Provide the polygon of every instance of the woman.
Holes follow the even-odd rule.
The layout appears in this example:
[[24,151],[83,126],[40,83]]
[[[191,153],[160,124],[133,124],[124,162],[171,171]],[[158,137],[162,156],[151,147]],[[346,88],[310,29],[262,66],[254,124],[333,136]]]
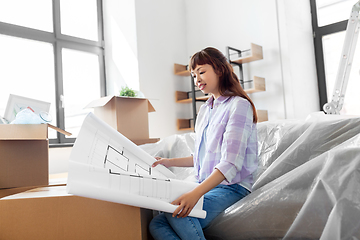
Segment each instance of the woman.
[[[257,130],[256,126],[257,118],[255,106],[240,85],[239,81],[227,59],[220,51],[214,48],[208,47],[196,53],[192,56],[189,64],[195,85],[205,94],[212,94],[207,102],[201,106],[196,123],[195,130],[196,134],[194,155],[183,158],[157,158],[153,166],[161,164],[167,167],[175,166],[180,167],[194,167],[199,184],[195,189],[183,195],[171,203],[178,206],[173,213],[161,213],[150,222],[150,232],[155,239],[205,239],[203,229],[207,227],[213,219],[227,208],[251,192],[253,181],[253,174],[256,170],[258,165],[257,144]],[[194,206],[204,194],[203,208],[207,213],[206,219],[199,219],[188,216]]]

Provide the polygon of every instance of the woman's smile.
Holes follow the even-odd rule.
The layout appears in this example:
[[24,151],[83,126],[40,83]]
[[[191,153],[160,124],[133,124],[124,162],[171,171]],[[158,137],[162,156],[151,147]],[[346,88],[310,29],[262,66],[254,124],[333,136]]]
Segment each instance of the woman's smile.
[[206,84],[204,83],[202,83],[198,85],[198,87],[201,91],[202,90],[205,88]]

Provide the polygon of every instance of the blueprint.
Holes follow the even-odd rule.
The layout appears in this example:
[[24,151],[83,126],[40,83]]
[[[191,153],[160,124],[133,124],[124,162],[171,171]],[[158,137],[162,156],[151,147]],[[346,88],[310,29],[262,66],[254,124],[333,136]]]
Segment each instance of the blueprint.
[[[69,170],[67,188],[68,193],[80,196],[124,204],[172,213],[178,207],[170,203],[183,194],[195,188],[199,184],[192,182],[174,179],[175,175],[168,169],[162,165],[158,165],[154,168],[151,166],[155,159],[124,136],[91,113],[89,113],[85,119],[71,153],[69,161]],[[190,216],[201,218],[205,218],[206,212],[202,210],[203,198],[201,198],[196,205],[190,214]]]

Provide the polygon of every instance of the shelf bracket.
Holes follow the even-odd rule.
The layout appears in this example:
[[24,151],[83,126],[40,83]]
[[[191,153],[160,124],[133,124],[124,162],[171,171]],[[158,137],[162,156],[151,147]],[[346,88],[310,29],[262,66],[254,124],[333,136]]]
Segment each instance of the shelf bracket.
[[191,79],[191,88],[193,89],[191,89],[193,97],[192,95],[192,102],[193,116],[194,126],[195,126],[197,115],[196,106],[196,102],[195,89],[194,80],[192,76],[193,75],[190,75]]
[[[227,58],[230,64],[235,65],[237,65],[239,68],[239,80],[242,87],[243,89],[244,87],[244,81],[243,72],[243,68],[241,63],[233,62],[231,60],[231,55],[237,54],[239,59],[240,58],[242,57],[242,52],[244,52],[240,50],[229,46],[226,47],[226,52]],[[230,53],[230,51],[236,52],[234,53]]]

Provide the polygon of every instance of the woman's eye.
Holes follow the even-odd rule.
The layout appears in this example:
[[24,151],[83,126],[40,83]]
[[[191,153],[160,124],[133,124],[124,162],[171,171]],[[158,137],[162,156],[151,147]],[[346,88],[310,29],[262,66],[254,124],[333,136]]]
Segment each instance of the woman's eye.
[[200,74],[204,74],[206,72],[200,72]]

